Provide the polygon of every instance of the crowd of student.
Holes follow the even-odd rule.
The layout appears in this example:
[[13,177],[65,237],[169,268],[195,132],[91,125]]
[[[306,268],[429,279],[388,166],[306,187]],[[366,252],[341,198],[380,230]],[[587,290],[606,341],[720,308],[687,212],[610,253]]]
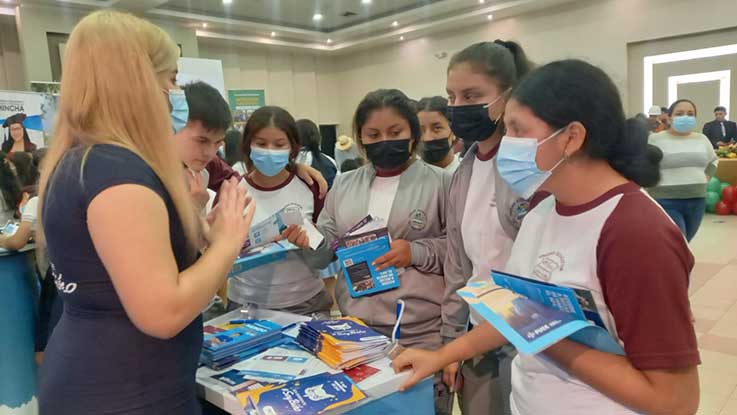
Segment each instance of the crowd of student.
[[[320,152],[319,129],[309,120],[296,121],[284,108],[264,107],[252,113],[242,133],[231,130],[227,104],[216,90],[203,83],[176,86],[177,45],[161,29],[136,17],[108,10],[91,13],[76,26],[67,43],[57,129],[42,169],[36,206],[22,211],[38,210],[43,224],[36,237],[44,242],[50,263],[50,273],[64,305],[39,369],[40,414],[156,414],[198,414],[195,375],[202,339],[202,314],[218,291],[232,309],[250,305],[308,315],[328,315],[334,302],[318,273],[335,259],[329,244],[368,214],[385,219],[392,239],[390,252],[377,260],[376,266],[404,268],[399,289],[353,299],[342,277],[337,280],[334,297],[342,314],[357,317],[387,336],[394,324],[397,299],[406,301],[401,342],[408,349],[393,361],[397,370],[414,369],[403,389],[434,375],[436,414],[450,414],[456,392],[463,414],[694,414],[699,403],[698,354],[687,292],[694,259],[680,230],[643,188],[659,184],[662,153],[649,144],[646,125],[626,118],[617,88],[603,70],[579,60],[557,61],[535,68],[517,43],[497,40],[470,45],[450,59],[445,87],[449,98],[427,97],[416,103],[396,88],[370,91],[357,106],[353,119],[353,138],[341,137],[335,146],[349,153],[333,160]],[[517,355],[506,339],[481,317],[472,313],[455,292],[469,282],[488,278],[492,269],[590,290],[608,331],[626,350],[626,356],[608,354],[565,340],[536,356]],[[326,238],[321,247],[311,249],[304,229],[291,225],[282,236],[302,248],[281,261],[248,271],[226,281],[226,276],[247,238],[250,225],[294,203]],[[3,198],[4,208],[16,208],[17,195]],[[463,157],[456,154],[458,138],[468,145]],[[13,162],[3,156],[0,181]]]

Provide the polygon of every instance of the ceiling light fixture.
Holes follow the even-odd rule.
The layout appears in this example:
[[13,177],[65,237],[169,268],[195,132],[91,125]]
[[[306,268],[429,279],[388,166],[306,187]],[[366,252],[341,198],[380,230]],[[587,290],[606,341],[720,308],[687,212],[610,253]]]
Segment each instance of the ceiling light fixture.
[[313,20],[315,21],[319,21],[323,19],[323,15],[322,14],[318,12],[313,15]]
[[400,26],[399,25],[398,21],[393,21],[392,24],[393,28],[394,27]]
[[479,4],[484,4],[485,2],[485,0],[478,0]]
[[273,30],[270,34],[270,36],[273,37],[271,38],[276,37],[276,32],[273,32]]
[[399,40],[401,41],[405,41],[403,40],[405,39],[404,36],[400,36]]
[[493,16],[494,15],[490,14],[486,16],[488,21],[492,21],[493,20]]
[[206,23],[202,23],[202,28],[207,28],[208,26],[208,24]]
[[362,0],[362,4],[366,5],[370,5],[372,2],[372,0]]
[[222,0],[223,4],[227,5],[231,4],[233,0]]
[[332,39],[327,39],[327,43],[330,44],[332,43]]

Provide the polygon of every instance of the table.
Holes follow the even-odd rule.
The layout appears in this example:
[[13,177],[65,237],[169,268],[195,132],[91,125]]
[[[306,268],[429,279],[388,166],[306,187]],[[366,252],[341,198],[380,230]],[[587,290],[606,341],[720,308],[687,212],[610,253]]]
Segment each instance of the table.
[[34,358],[35,316],[35,302],[38,284],[33,265],[33,246],[28,246],[19,251],[0,251],[0,310],[0,372],[0,414],[29,415],[37,413],[36,392],[36,366]]
[[[368,398],[356,404],[340,408],[329,412],[329,414],[363,415],[392,414],[413,414],[430,415],[434,414],[434,394],[432,377],[428,378],[409,391],[405,392],[398,392],[398,388],[407,377],[408,373],[395,374],[390,366],[390,362],[387,358],[369,364],[381,371],[358,384],[359,388],[366,393]],[[242,415],[244,411],[236,397],[229,392],[225,386],[210,377],[218,372],[202,366],[197,373],[198,395],[219,408],[231,414]],[[283,325],[309,320],[309,318],[287,313],[259,309],[250,311],[246,318],[255,319],[267,319]],[[206,324],[216,325],[232,319],[243,318],[242,310],[236,310],[205,323]]]
[[737,185],[737,159],[720,158],[718,162],[716,177],[722,182],[726,182],[732,185]]

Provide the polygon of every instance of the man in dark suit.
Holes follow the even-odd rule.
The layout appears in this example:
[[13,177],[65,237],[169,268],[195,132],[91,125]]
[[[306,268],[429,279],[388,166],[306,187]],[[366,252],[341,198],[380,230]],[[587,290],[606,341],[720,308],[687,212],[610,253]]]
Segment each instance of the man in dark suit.
[[726,145],[737,141],[737,125],[735,122],[726,120],[725,118],[727,114],[726,108],[722,106],[719,106],[714,109],[715,120],[707,123],[703,126],[703,134],[707,136],[715,148],[717,148],[721,145]]

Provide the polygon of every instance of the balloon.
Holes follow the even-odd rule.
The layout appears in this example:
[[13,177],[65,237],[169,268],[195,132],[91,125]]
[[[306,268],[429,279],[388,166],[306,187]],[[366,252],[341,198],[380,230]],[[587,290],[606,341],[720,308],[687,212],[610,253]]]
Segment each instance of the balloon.
[[727,187],[731,185],[730,184],[725,182],[722,182],[720,185],[720,189],[719,193],[721,196],[721,192]]
[[737,203],[735,203],[732,208],[732,213],[736,215],[737,215]]
[[706,207],[708,212],[714,213],[715,211],[716,205],[720,200],[720,194],[716,192],[709,191],[706,195]]
[[720,201],[716,206],[716,211],[717,215],[728,215],[730,214],[732,210],[730,205],[723,201]]
[[720,192],[721,190],[721,183],[719,179],[715,177],[712,177],[708,183],[707,187],[707,191]]
[[737,187],[733,186],[729,186],[725,187],[721,194],[722,198],[722,200],[731,205],[732,204],[737,201]]

